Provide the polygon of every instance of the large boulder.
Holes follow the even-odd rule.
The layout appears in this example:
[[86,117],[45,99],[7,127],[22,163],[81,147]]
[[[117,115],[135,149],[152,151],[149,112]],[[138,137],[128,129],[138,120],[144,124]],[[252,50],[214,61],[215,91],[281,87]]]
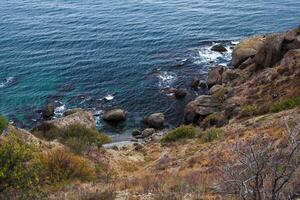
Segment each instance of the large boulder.
[[263,44],[259,49],[256,54],[254,58],[254,62],[256,63],[257,67],[262,68],[271,67],[281,60],[282,56],[281,50],[282,48],[282,44],[284,39],[284,35],[282,34],[275,34],[267,36]]
[[222,84],[222,76],[220,72],[220,69],[214,68],[216,69],[209,70],[208,74],[207,83],[207,84],[209,88],[213,86],[214,85],[218,84]]
[[46,106],[41,109],[41,112],[43,119],[47,120],[51,119],[54,115],[55,107],[53,104],[47,104]]
[[224,89],[224,86],[220,85],[215,85],[211,88],[210,89],[208,93],[208,94],[212,95]]
[[148,117],[146,119],[147,124],[152,128],[159,129],[163,128],[164,126],[165,117],[163,113],[155,113],[153,114],[152,114]]
[[256,37],[251,37],[243,40],[237,45],[234,48],[232,54],[232,63],[234,67],[237,67],[246,60],[250,57],[253,57],[264,43],[265,38],[263,37],[265,36],[254,36]]
[[197,123],[202,120],[207,116],[213,113],[218,112],[221,110],[221,104],[219,100],[211,96],[207,95],[204,95],[197,97],[195,100],[188,103],[185,108],[184,117],[186,123]]
[[103,116],[103,118],[105,121],[114,122],[118,122],[126,120],[126,112],[124,110],[120,109],[114,109],[112,110],[106,111]]
[[78,111],[74,113],[64,117],[44,122],[33,129],[35,131],[40,131],[47,132],[49,128],[50,129],[54,127],[59,128],[64,128],[70,125],[77,124],[79,124],[87,127],[88,128],[94,129],[96,128],[96,124],[92,113],[88,111],[82,110],[78,110]]

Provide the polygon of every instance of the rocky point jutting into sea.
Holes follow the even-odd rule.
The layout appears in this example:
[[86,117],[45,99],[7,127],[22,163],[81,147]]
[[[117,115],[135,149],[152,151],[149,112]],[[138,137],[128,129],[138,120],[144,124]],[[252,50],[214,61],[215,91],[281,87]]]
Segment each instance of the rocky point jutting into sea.
[[[0,199],[161,199],[296,199],[300,197],[300,66],[300,27],[286,32],[253,36],[240,41],[234,48],[232,54],[232,69],[217,66],[209,71],[205,86],[208,90],[207,94],[198,96],[187,104],[181,114],[185,122],[177,128],[165,129],[165,113],[154,113],[144,118],[140,129],[132,132],[134,140],[132,144],[103,146],[111,141],[105,134],[97,132],[93,113],[79,108],[66,111],[61,118],[53,119],[54,111],[53,105],[48,105],[41,111],[45,120],[29,132],[14,126],[1,117],[0,129],[2,133],[0,139]],[[121,109],[113,109],[105,112],[103,117],[108,123],[115,124],[126,120],[127,112]],[[185,90],[175,90],[176,98],[185,98],[186,94]],[[218,51],[225,51],[221,44],[213,48]],[[200,86],[200,81],[194,80],[192,85],[196,87]]]

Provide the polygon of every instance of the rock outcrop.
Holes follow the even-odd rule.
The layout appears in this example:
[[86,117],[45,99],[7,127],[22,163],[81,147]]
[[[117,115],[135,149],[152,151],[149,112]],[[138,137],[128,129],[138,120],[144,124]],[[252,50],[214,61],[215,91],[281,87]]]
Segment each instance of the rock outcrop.
[[189,102],[185,108],[184,118],[186,123],[197,123],[202,120],[207,116],[213,113],[218,112],[221,110],[221,103],[215,98],[211,96],[207,95],[203,95],[198,97],[193,101]]
[[263,44],[264,44],[265,39],[264,36],[256,36],[254,37],[249,38],[242,40],[238,45],[237,44],[233,50],[232,57],[232,63],[234,67],[237,67],[249,58],[255,56],[255,55]]
[[86,126],[88,128],[95,129],[96,127],[95,121],[92,113],[88,111],[83,110],[79,109],[81,110],[76,110],[78,111],[74,113],[66,116],[62,118],[54,119],[55,120],[46,121],[42,123],[33,129],[35,131],[45,131],[43,132],[49,131],[46,129],[49,129],[53,127],[59,128],[63,128],[73,124],[78,124]]

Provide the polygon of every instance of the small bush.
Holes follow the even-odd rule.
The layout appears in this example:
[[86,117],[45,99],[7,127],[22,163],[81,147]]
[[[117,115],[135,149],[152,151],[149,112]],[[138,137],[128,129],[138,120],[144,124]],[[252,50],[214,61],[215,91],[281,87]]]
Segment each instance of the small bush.
[[75,155],[63,149],[55,149],[45,154],[41,154],[38,160],[38,166],[40,166],[41,172],[41,177],[44,182],[51,183],[56,183],[64,181],[77,179],[85,181],[93,178],[95,174],[95,170],[91,167],[91,163],[87,160],[81,157]]
[[217,128],[210,128],[212,129],[208,129],[200,134],[199,136],[202,142],[206,143],[209,142],[223,138],[223,133],[221,129]]
[[2,133],[5,128],[6,130],[6,128],[8,125],[8,120],[4,117],[0,115],[0,135]]
[[45,138],[49,140],[58,139],[64,144],[69,147],[75,153],[80,153],[86,146],[91,145],[95,145],[99,147],[103,146],[102,145],[111,141],[110,137],[102,133],[100,133],[96,130],[87,128],[86,126],[77,124],[73,124],[65,128],[61,128],[51,127],[45,132],[37,132],[36,135],[41,135]]
[[300,96],[297,97],[296,97],[289,99],[284,100],[274,103],[271,107],[271,112],[275,112],[274,113],[289,109],[296,108],[294,107],[300,106]]
[[191,125],[183,125],[179,127],[166,134],[161,140],[163,142],[170,142],[179,140],[183,139],[194,138],[196,136],[196,132],[197,132],[195,128]]
[[242,107],[242,115],[245,116],[252,116],[256,113],[257,109],[258,108],[254,105],[246,105]]
[[0,141],[0,192],[10,188],[17,189],[22,189],[31,188],[36,185],[39,181],[38,175],[34,165],[32,165],[32,161],[34,160],[36,155],[35,152],[35,148],[33,145],[21,143],[17,138],[15,134],[11,133]]

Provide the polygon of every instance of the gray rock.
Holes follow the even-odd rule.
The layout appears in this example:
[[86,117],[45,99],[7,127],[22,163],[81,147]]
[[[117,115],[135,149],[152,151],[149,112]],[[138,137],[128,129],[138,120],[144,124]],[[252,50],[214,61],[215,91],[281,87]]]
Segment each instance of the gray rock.
[[211,96],[207,95],[204,95],[197,97],[195,100],[188,103],[185,108],[184,117],[186,123],[195,123],[202,120],[205,117],[213,113],[218,112],[221,110],[221,103],[215,98]]
[[163,113],[155,113],[151,115],[147,118],[147,121],[148,125],[152,128],[159,129],[164,127],[164,125],[165,117]]
[[234,67],[238,67],[239,65],[250,57],[256,56],[255,55],[260,47],[263,45],[265,38],[264,40],[264,36],[256,36],[254,37],[248,38],[244,40],[242,40],[239,44],[234,47],[232,54],[232,63]]
[[182,89],[175,89],[174,93],[176,98],[179,99],[184,98],[187,94],[186,90]]
[[217,44],[215,45],[210,49],[213,51],[221,52],[225,52],[228,50],[221,44]]
[[126,120],[126,112],[124,110],[120,109],[112,109],[114,110],[107,111],[104,113],[103,118],[106,121],[117,122]]
[[150,136],[154,134],[155,133],[155,129],[153,128],[148,128],[142,131],[142,137],[145,138]]

